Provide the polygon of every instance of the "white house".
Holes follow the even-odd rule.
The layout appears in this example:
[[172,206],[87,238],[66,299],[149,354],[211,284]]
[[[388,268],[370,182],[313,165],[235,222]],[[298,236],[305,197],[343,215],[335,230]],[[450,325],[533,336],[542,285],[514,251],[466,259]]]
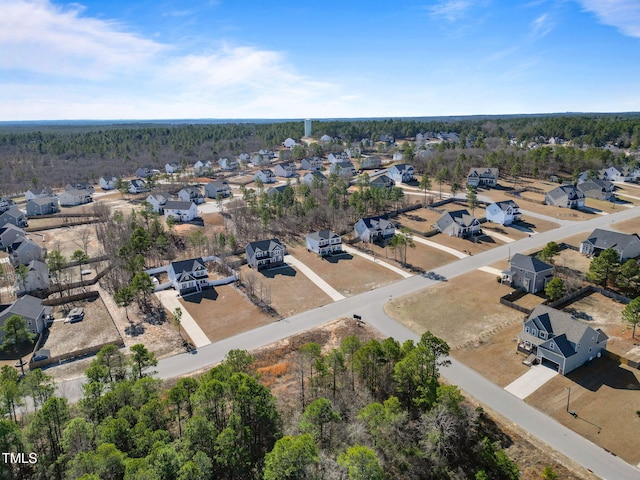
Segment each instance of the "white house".
[[323,230],[314,232],[306,236],[306,246],[307,250],[317,253],[318,255],[325,256],[333,254],[342,253],[342,240],[341,236],[334,232],[327,230]]
[[67,206],[67,207],[80,205],[92,202],[92,196],[90,192],[86,190],[80,190],[71,188],[73,189],[65,189],[59,196],[59,202],[60,206]]
[[182,169],[181,168],[180,164],[173,162],[165,164],[165,172],[168,174],[172,174],[180,171]]
[[218,165],[220,166],[222,170],[229,171],[236,170],[238,167],[238,162],[236,159],[232,158],[220,158],[218,161]]
[[141,179],[132,179],[129,183],[128,191],[132,194],[138,194],[142,193],[147,192],[150,190],[145,181]]
[[297,144],[294,139],[290,138],[288,138],[284,140],[283,145],[286,148],[290,148],[290,149],[297,145]]
[[203,161],[199,160],[194,164],[193,169],[195,175],[201,175],[212,171],[212,163],[209,159],[205,162],[201,162]]
[[197,207],[195,203],[191,202],[168,200],[164,206],[164,214],[165,218],[172,217],[179,222],[188,222],[198,217]]
[[154,212],[162,215],[164,212],[164,207],[167,202],[173,198],[169,193],[165,192],[156,192],[158,193],[151,194],[144,200],[150,204]]
[[389,168],[387,173],[389,177],[397,183],[408,183],[414,180],[415,172],[414,167],[408,164],[397,164]]
[[268,169],[262,169],[258,171],[257,171],[255,175],[254,176],[254,182],[257,182],[258,180],[262,181],[263,184],[274,183],[276,182],[276,176],[273,171],[272,171]]
[[47,187],[42,187],[40,188],[35,188],[28,190],[25,194],[25,198],[27,201],[32,200],[36,198],[41,198],[55,196],[55,194],[51,188]]
[[327,180],[326,176],[321,173],[320,171],[314,170],[303,175],[301,182],[306,185],[310,187],[315,185],[319,185],[326,184]]
[[326,134],[325,134],[321,136],[319,140],[323,143],[329,143],[332,141],[332,137]]
[[46,290],[50,287],[49,271],[48,267],[44,262],[37,260],[32,260],[27,266],[27,272],[26,277],[23,278],[17,275],[14,285],[14,290],[17,295],[21,295],[25,293],[41,290]]
[[201,291],[203,287],[209,286],[208,273],[205,263],[202,258],[194,258],[194,259],[172,262],[168,269],[168,276],[173,288],[183,295],[189,293]]
[[178,192],[177,196],[181,201],[188,202],[190,201],[196,204],[202,204],[205,200],[203,195],[199,187],[195,186],[186,186]]
[[102,176],[99,180],[99,184],[102,190],[112,190],[114,189],[117,182],[117,177],[109,175],[104,175],[106,176]]
[[307,170],[311,171],[316,170],[320,170],[323,166],[323,160],[318,157],[313,157],[309,158],[305,158],[301,160],[301,170]]
[[512,200],[505,201],[495,202],[486,207],[486,220],[495,223],[502,225],[510,225],[511,223],[520,221],[521,213],[518,205]]
[[291,162],[285,162],[276,165],[274,169],[274,173],[279,177],[290,178],[295,176],[297,169],[295,163]]

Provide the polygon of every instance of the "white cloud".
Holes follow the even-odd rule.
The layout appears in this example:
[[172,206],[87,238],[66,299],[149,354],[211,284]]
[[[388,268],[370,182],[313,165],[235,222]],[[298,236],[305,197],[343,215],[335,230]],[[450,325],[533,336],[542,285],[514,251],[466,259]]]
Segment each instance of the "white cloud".
[[457,21],[465,16],[468,11],[472,8],[474,2],[467,0],[449,0],[438,3],[428,9],[429,13],[434,17],[443,18],[451,22]]
[[623,35],[640,38],[640,3],[636,0],[577,0],[585,10],[595,14],[601,23],[617,28]]
[[344,92],[338,85],[313,80],[297,72],[280,52],[251,47],[223,44],[206,52],[183,52],[180,46],[160,43],[136,33],[118,22],[87,17],[81,7],[62,8],[44,0],[0,0],[0,120],[63,118],[126,118],[265,117],[269,118],[307,116],[310,110],[329,116],[334,116],[330,109],[348,109],[352,100],[334,100],[353,92]]
[[548,34],[552,30],[553,26],[553,21],[551,17],[548,13],[544,13],[536,18],[532,23],[531,28],[532,28],[532,32],[535,37],[542,37]]

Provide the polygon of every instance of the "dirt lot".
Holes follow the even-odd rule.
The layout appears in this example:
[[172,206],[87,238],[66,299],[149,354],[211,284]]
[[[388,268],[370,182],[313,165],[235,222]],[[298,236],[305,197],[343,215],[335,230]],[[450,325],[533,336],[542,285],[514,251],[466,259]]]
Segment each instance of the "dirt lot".
[[392,300],[385,305],[385,310],[388,315],[400,321],[417,333],[422,333],[427,330],[444,339],[454,348],[461,345],[478,341],[480,338],[497,329],[518,322],[523,314],[498,303],[499,298],[513,289],[497,283],[495,276],[478,270],[468,274],[411,295]]
[[[626,367],[608,359],[601,358],[593,361],[590,365],[579,368],[565,377],[558,375],[526,399],[527,402],[594,443],[614,453],[633,465],[640,463],[640,450],[635,439],[640,438],[640,416],[636,413],[640,406],[638,400],[640,392],[640,371]],[[569,409],[578,413],[577,419],[566,412],[570,387]]]
[[[396,281],[402,278],[397,273],[359,256],[346,253],[321,259],[314,253],[308,252],[304,246],[288,247],[289,253],[310,268],[330,285],[343,295],[350,296],[365,292]],[[407,254],[410,262],[413,258],[413,251]]]
[[614,229],[624,233],[629,233],[631,234],[636,233],[640,233],[640,216],[623,222],[614,223],[610,226]]
[[179,300],[186,310],[192,315],[209,339],[213,342],[268,324],[275,320],[252,303],[236,288],[232,285],[225,285],[205,290],[202,294],[190,295]]
[[[108,342],[121,339],[120,335],[111,318],[110,314],[101,298],[90,301],[85,300],[54,307],[53,315],[56,320],[50,328],[48,337],[42,348],[50,349],[52,357],[71,352],[77,351]],[[85,311],[84,319],[80,322],[72,324],[57,320],[65,318],[69,310],[76,307],[82,307]]]
[[88,256],[92,257],[97,256],[102,254],[102,248],[97,239],[95,231],[95,225],[89,224],[70,227],[65,227],[33,233],[29,235],[34,241],[43,246],[49,251],[59,249],[68,260],[76,250],[83,250],[86,244]]
[[305,276],[294,268],[288,266],[256,272],[245,264],[240,269],[239,274],[245,285],[248,279],[254,277],[256,284],[256,292],[260,289],[259,284],[267,291],[266,296],[271,298],[271,305],[281,317],[286,317],[312,309],[332,302],[331,298],[320,289]]

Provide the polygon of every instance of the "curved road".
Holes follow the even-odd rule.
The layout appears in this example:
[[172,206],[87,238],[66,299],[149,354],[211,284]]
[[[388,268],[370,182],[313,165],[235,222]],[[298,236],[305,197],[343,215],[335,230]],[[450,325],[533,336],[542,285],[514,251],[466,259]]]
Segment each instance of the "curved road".
[[[323,306],[200,348],[195,354],[182,354],[159,360],[157,377],[164,379],[178,377],[215,364],[223,360],[229,349],[252,350],[320,325],[339,317],[351,317],[354,313],[361,315],[365,321],[380,331],[384,335],[393,337],[401,342],[408,339],[418,341],[420,336],[384,314],[383,306],[389,299],[418,291],[438,283],[417,275],[389,285]],[[575,433],[499,387],[464,365],[452,359],[451,365],[442,369],[441,374],[448,381],[459,386],[464,391],[550,446],[602,478],[613,480],[640,480],[640,471]],[[588,221],[564,223],[560,228],[545,232],[472,256],[464,258],[434,270],[438,274],[448,279],[507,258],[511,254],[541,248],[548,242],[606,227],[613,223],[637,217],[640,213],[640,206],[605,216],[599,216]],[[82,395],[83,377],[58,384],[58,393],[76,402]]]

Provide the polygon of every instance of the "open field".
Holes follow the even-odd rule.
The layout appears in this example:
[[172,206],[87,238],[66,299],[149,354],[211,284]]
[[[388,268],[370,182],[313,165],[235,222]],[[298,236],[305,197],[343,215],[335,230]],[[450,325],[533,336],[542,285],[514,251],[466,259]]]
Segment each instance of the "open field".
[[287,265],[283,267],[265,270],[257,272],[247,265],[240,267],[239,275],[245,285],[250,281],[254,281],[256,285],[256,291],[260,290],[259,284],[267,292],[265,296],[270,297],[272,306],[283,318],[312,309],[332,302],[331,298],[320,289],[305,276],[294,268]]
[[497,283],[495,276],[481,271],[475,271],[416,293],[390,301],[385,306],[386,313],[391,317],[401,322],[415,332],[420,334],[427,330],[444,339],[453,347],[475,342],[480,338],[499,327],[517,322],[522,318],[522,314],[499,303],[499,298],[513,289]]
[[[593,361],[590,365],[581,367],[565,376],[556,376],[527,398],[526,401],[569,428],[596,444],[612,452],[631,464],[636,465],[640,462],[640,450],[635,440],[640,436],[640,417],[636,412],[639,408],[638,400],[640,393],[640,371],[626,367],[606,358],[600,358]],[[567,402],[569,398],[569,409],[577,412],[577,419],[567,413]]]
[[53,316],[57,320],[65,317],[70,309],[76,307],[82,307],[85,311],[84,319],[77,323],[65,323],[61,321],[55,321],[49,330],[49,334],[42,348],[49,349],[52,357],[71,352],[81,350],[108,342],[121,339],[121,338],[102,299],[98,297],[93,301],[85,300],[54,307]]
[[454,237],[444,234],[437,234],[428,239],[434,242],[452,248],[460,252],[470,254],[477,254],[505,244],[504,242],[495,238],[485,235],[467,239]]
[[397,273],[359,256],[346,253],[321,259],[314,252],[308,252],[304,246],[288,247],[289,253],[306,265],[335,289],[343,295],[350,296],[365,292],[396,281],[401,278]]
[[42,232],[30,233],[29,237],[44,247],[49,251],[58,249],[68,259],[77,250],[84,250],[85,246],[88,256],[93,257],[98,256],[102,254],[102,247],[98,241],[95,231],[95,225],[89,224],[70,227],[65,227],[48,230]]
[[640,233],[640,217],[636,217],[636,218],[628,220],[623,222],[619,222],[611,224],[611,228],[612,228],[621,232],[633,234],[634,233]]
[[209,289],[199,294],[190,295],[179,300],[182,305],[192,316],[210,340],[214,342],[270,323],[275,320],[252,303],[237,289],[232,285],[224,285]]

